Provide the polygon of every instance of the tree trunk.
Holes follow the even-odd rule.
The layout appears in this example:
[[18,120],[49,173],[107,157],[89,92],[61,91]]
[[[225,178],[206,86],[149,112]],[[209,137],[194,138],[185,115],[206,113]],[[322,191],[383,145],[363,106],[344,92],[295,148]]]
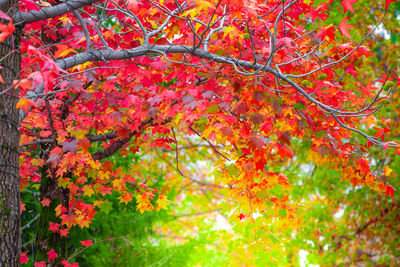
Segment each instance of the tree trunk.
[[[20,30],[17,28],[15,32],[0,44],[0,63],[1,67],[0,74],[5,82],[0,84],[0,266],[9,267],[19,266],[20,247],[21,243],[20,234],[20,194],[19,171],[19,154],[18,150],[19,142],[19,114],[15,107],[18,100],[18,88],[10,88],[15,80],[19,78],[20,67],[21,61],[19,48],[20,38]],[[18,1],[12,0],[1,5],[1,10],[11,16],[19,10]],[[9,21],[2,20],[1,22],[7,24]]]
[[54,233],[49,230],[49,223],[57,223],[61,224],[61,219],[55,215],[55,209],[59,204],[68,209],[69,196],[69,192],[67,189],[59,188],[57,181],[50,176],[47,172],[48,168],[45,165],[42,170],[40,192],[40,196],[41,200],[47,198],[51,200],[50,206],[46,207],[42,206],[41,209],[39,222],[37,226],[37,233],[34,254],[35,252],[35,261],[46,261],[48,257],[47,254],[53,248],[58,255],[54,263],[56,266],[61,265],[62,260],[65,260],[67,256],[67,238],[61,236],[59,232]]

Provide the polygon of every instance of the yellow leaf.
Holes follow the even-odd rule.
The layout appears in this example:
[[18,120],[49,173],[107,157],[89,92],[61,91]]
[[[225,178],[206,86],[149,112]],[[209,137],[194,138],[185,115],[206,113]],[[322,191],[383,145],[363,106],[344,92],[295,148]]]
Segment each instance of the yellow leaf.
[[158,211],[162,209],[164,209],[169,205],[169,201],[166,196],[167,195],[162,195],[157,201],[157,205],[156,210]]
[[58,180],[58,184],[60,187],[67,188],[68,185],[72,184],[71,179],[69,178],[60,177]]
[[123,203],[128,204],[132,199],[133,194],[128,192],[125,192],[124,194],[120,196],[120,203]]
[[197,3],[200,8],[200,10],[211,8],[214,8],[214,6],[210,3],[207,1],[197,1]]
[[393,170],[389,167],[387,166],[386,165],[383,169],[385,176],[390,177],[390,175],[391,175]]
[[92,187],[88,185],[86,185],[82,188],[83,192],[83,195],[86,196],[90,196],[94,194],[94,191]]
[[35,166],[43,166],[44,162],[44,160],[42,159],[32,159],[31,162],[32,165]]
[[224,28],[224,33],[223,38],[225,38],[227,34],[228,34],[236,30],[236,28],[232,26],[231,26]]

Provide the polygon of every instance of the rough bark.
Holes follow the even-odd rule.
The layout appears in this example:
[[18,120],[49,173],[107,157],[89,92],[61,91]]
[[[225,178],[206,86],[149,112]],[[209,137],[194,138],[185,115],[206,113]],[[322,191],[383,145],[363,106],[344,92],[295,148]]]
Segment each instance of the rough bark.
[[[20,30],[16,28],[16,32],[0,43],[0,62],[1,68],[0,72],[5,84],[0,83],[0,266],[14,267],[19,265],[20,245],[21,241],[20,236],[20,195],[19,172],[19,156],[18,152],[19,138],[19,115],[15,107],[18,101],[18,92],[16,88],[12,88],[6,91],[18,77],[21,63],[20,54],[18,50],[20,39]],[[10,17],[18,11],[18,1],[12,0],[1,6],[1,10],[9,15]]]

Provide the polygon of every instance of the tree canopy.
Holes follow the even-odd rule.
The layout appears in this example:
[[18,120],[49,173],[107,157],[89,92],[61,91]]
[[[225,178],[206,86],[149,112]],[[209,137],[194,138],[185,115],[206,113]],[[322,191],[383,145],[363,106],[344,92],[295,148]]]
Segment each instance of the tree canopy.
[[255,0],[158,0],[90,0],[52,1],[0,1],[0,111],[0,217],[2,221],[0,232],[1,265],[16,266],[22,263],[38,266],[117,265],[191,265],[212,266],[223,264],[253,266],[296,265],[305,251],[309,262],[324,265],[368,263],[397,265],[400,261],[399,230],[398,172],[400,168],[399,153],[398,47],[400,4],[393,0],[379,1],[372,7],[369,1]]

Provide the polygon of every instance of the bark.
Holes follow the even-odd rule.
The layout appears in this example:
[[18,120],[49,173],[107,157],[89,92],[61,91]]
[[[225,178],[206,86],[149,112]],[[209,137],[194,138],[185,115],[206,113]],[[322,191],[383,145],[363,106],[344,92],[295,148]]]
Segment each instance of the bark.
[[[61,4],[46,8],[43,8],[39,10],[32,10],[28,12],[23,12],[15,13],[14,17],[15,24],[19,25],[23,25],[50,18],[61,16],[65,14],[73,11],[82,7],[90,5],[95,3],[100,0],[71,0],[66,3]],[[1,2],[0,5],[1,8]]]
[[49,230],[49,223],[57,223],[61,224],[61,219],[55,215],[55,209],[59,204],[68,209],[69,196],[69,192],[67,189],[59,188],[56,180],[51,177],[47,171],[48,167],[44,166],[42,170],[40,192],[41,200],[47,198],[51,200],[51,203],[49,207],[41,206],[40,217],[37,227],[37,231],[34,254],[35,262],[42,261],[47,261],[48,257],[47,253],[53,248],[58,254],[58,256],[53,263],[57,266],[62,264],[60,263],[67,258],[67,238],[60,236],[59,232],[54,233]]
[[[18,90],[14,88],[9,89],[13,81],[19,78],[19,74],[21,61],[20,54],[18,49],[20,40],[20,29],[16,29],[16,32],[0,43],[0,61],[1,68],[0,72],[5,84],[0,83],[0,266],[5,266],[10,267],[19,266],[20,246],[21,241],[20,234],[20,195],[19,172],[19,154],[18,150],[19,140],[19,114],[15,107],[18,100]],[[13,0],[1,5],[1,10],[9,15],[10,17],[18,11],[18,1]]]

